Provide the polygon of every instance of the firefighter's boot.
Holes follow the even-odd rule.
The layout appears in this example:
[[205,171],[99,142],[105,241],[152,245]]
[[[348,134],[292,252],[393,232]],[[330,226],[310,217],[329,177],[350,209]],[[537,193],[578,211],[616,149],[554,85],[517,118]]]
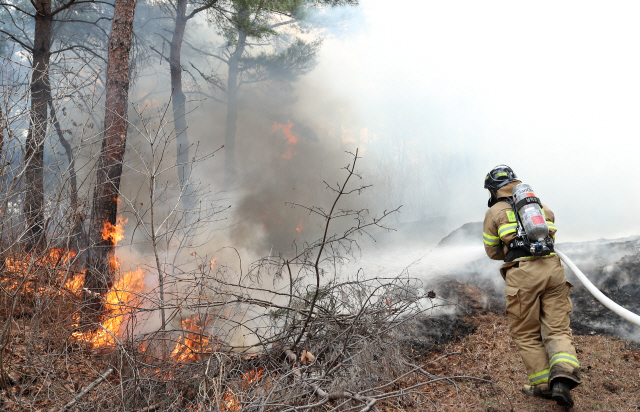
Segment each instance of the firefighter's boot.
[[566,378],[558,378],[553,381],[552,386],[552,398],[558,405],[568,407],[570,408],[574,406],[574,402],[571,396],[570,391],[572,386],[572,382]]
[[523,394],[532,397],[537,397],[547,399],[552,399],[552,391],[547,383],[544,383],[536,385],[524,385],[521,390]]

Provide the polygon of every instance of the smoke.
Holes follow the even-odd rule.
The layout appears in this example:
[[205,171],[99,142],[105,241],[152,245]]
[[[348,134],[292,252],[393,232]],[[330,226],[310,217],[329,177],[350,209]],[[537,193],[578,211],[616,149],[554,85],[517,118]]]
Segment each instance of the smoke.
[[[640,231],[640,219],[636,211],[640,193],[629,188],[640,176],[635,159],[639,146],[636,140],[640,60],[631,51],[639,30],[634,20],[637,4],[621,4],[607,9],[581,4],[554,5],[554,13],[514,3],[478,4],[470,1],[434,2],[390,8],[387,1],[370,0],[356,8],[330,9],[311,14],[311,19],[332,25],[303,34],[325,37],[314,71],[288,82],[266,82],[241,86],[235,151],[238,174],[230,186],[224,183],[224,142],[226,107],[193,67],[209,75],[223,76],[226,67],[186,44],[183,48],[187,101],[187,121],[190,140],[199,153],[217,153],[194,165],[194,179],[202,187],[199,208],[219,210],[186,245],[162,244],[167,263],[179,247],[195,245],[209,260],[224,246],[236,247],[246,263],[269,254],[290,256],[323,233],[323,220],[300,205],[330,208],[335,195],[324,182],[334,187],[346,178],[343,168],[352,161],[351,153],[359,149],[358,177],[352,185],[374,185],[362,193],[344,198],[338,206],[343,209],[368,209],[373,216],[402,205],[402,210],[387,221],[397,232],[371,231],[377,241],[361,238],[358,260],[338,269],[348,273],[361,268],[369,275],[396,275],[405,271],[434,283],[442,275],[487,282],[499,291],[498,263],[485,258],[477,230],[450,244],[437,245],[442,238],[465,223],[482,221],[488,196],[480,182],[495,164],[508,163],[555,213],[560,243],[634,235]],[[170,96],[169,68],[162,56],[150,52],[138,65],[138,77],[131,89],[131,100],[153,118],[155,128]],[[123,213],[132,214],[131,205],[148,204],[148,179],[141,174],[146,154],[144,134],[135,131],[141,121],[132,113],[127,155],[128,167],[121,188],[130,205],[121,204]],[[625,245],[593,242],[559,245],[587,271],[618,262],[629,251]],[[101,125],[102,113],[73,112],[65,122],[77,121],[79,127],[64,126],[83,136],[81,180],[89,175],[99,139],[89,124]],[[188,43],[205,50],[220,51],[224,41],[203,17],[192,18],[185,37]],[[170,214],[177,198],[177,174],[169,169],[162,179],[167,195],[159,206],[159,221]],[[138,226],[130,225],[126,230],[137,260],[151,252]],[[137,18],[147,23],[137,29],[141,39],[164,31],[150,25],[159,9],[143,9]],[[219,258],[239,271],[239,265],[232,256]],[[338,231],[352,223],[339,220],[331,229]],[[200,264],[194,258],[185,267],[185,271]],[[634,278],[626,274],[622,283],[634,283]],[[167,155],[164,167],[176,160]]]
[[[223,185],[224,150],[195,168],[195,177],[219,193],[218,200],[232,207],[219,228],[230,228],[227,241],[260,254],[291,251],[294,239],[299,244],[318,236],[318,221],[287,202],[322,206],[330,203],[331,195],[322,182],[339,182],[341,169],[350,161],[344,151],[360,150],[363,182],[374,186],[348,206],[369,208],[374,212],[403,205],[401,213],[391,219],[393,224],[440,219],[449,231],[467,222],[482,220],[488,194],[479,184],[486,172],[497,163],[509,163],[558,216],[559,241],[617,237],[636,233],[640,225],[629,208],[638,201],[632,191],[624,202],[615,200],[622,189],[618,179],[611,179],[607,165],[615,165],[615,172],[629,182],[640,176],[630,162],[622,161],[637,143],[627,140],[631,128],[621,135],[622,126],[610,107],[627,105],[629,99],[585,99],[583,94],[571,95],[579,85],[567,75],[605,69],[584,64],[585,55],[575,54],[576,61],[563,57],[558,65],[558,52],[570,39],[553,25],[560,17],[534,14],[538,21],[549,23],[553,29],[541,36],[531,29],[534,20],[523,19],[517,5],[480,7],[465,2],[448,5],[423,4],[411,14],[400,8],[391,10],[378,0],[352,8],[327,9],[310,14],[310,20],[328,24],[322,29],[312,29],[307,35],[325,37],[314,70],[292,82],[245,85],[241,88],[236,152],[239,174],[231,186]],[[190,97],[187,117],[190,139],[203,153],[223,146],[226,108],[208,95],[218,96],[189,65],[184,82]],[[133,101],[158,107],[169,102],[168,64],[152,52],[132,91]],[[203,19],[195,18],[187,28],[186,42],[201,49],[219,51],[224,40]],[[223,64],[215,65],[190,45],[183,46],[183,60],[206,73],[225,74]],[[570,20],[579,34],[570,38],[579,48],[595,40],[582,23]],[[606,143],[627,148],[612,158],[593,140],[607,136]],[[289,125],[298,142],[292,148],[282,130],[273,124]],[[604,80],[592,75],[591,87],[603,94]],[[140,19],[148,23],[158,10],[141,9]],[[605,39],[621,41],[621,29],[601,34]],[[598,45],[593,52],[621,59]],[[622,75],[634,73],[635,61],[630,61]],[[603,210],[626,219],[603,218]],[[597,11],[587,8],[580,11],[593,18]],[[557,11],[561,14],[574,12],[568,6]],[[607,135],[605,124],[617,126]],[[589,186],[589,195],[576,188]],[[607,110],[599,110],[606,100]]]
[[[637,126],[631,113],[637,110],[638,81],[636,74],[640,61],[623,50],[635,47],[629,42],[638,35],[638,29],[629,16],[638,11],[636,4],[626,2],[607,10],[569,2],[549,13],[547,9],[499,2],[489,5],[463,1],[414,5],[409,11],[406,7],[390,8],[382,0],[363,3],[360,9],[365,19],[355,37],[325,41],[321,63],[307,80],[327,85],[328,90],[348,99],[361,115],[359,128],[367,128],[367,150],[376,154],[376,162],[387,162],[396,190],[391,192],[401,203],[423,205],[432,215],[444,215],[451,220],[451,230],[465,222],[481,220],[488,196],[481,186],[484,176],[495,164],[506,163],[513,167],[524,182],[529,183],[558,216],[559,239],[573,241],[626,236],[638,233],[640,221],[631,208],[640,198],[625,186],[640,177],[630,153],[638,151]],[[402,216],[415,221],[420,215],[417,207]],[[403,186],[410,188],[399,194]]]

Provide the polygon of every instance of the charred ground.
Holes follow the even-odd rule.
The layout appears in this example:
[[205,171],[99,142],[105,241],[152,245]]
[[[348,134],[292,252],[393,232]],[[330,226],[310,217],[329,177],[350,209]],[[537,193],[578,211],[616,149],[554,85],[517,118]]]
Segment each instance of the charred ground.
[[[435,400],[437,408],[444,411],[469,410],[500,411],[509,409],[528,411],[563,410],[554,404],[544,400],[526,398],[519,393],[520,386],[526,382],[526,372],[508,332],[501,279],[495,267],[488,267],[484,257],[439,278],[433,288],[439,299],[457,304],[454,312],[430,317],[421,322],[422,332],[428,344],[413,345],[415,351],[426,350],[428,359],[439,359],[444,353],[450,356],[434,363],[432,373],[459,376],[474,376],[498,383],[504,394],[482,382],[472,381],[461,384],[462,389],[457,391],[444,387],[431,388],[426,393]],[[640,371],[640,333],[637,327],[620,318],[595,299],[567,268],[567,278],[573,283],[571,325],[582,366],[584,384],[576,390],[576,405],[573,410],[626,411],[640,410],[640,388],[638,378]],[[568,254],[603,293],[622,306],[636,313],[640,312],[640,269],[639,238],[634,237],[625,239],[559,244],[558,248]],[[470,223],[449,234],[439,243],[438,248],[469,246],[479,238],[480,223]]]
[[[636,313],[640,313],[640,258],[640,237],[631,237],[626,239],[603,240],[575,243],[560,243],[556,246],[566,253],[587,276],[604,294],[623,307]],[[498,313],[504,313],[504,300],[501,286],[503,282],[494,265],[488,266],[488,258],[483,257],[453,271],[445,277],[439,280],[436,289],[442,290],[441,298],[449,299],[451,294],[457,295],[461,299],[453,299],[461,304],[455,319],[467,316],[469,310],[478,310],[474,300],[467,295],[458,293],[459,288],[451,287],[453,279],[478,288],[481,293],[482,310]],[[589,335],[600,334],[638,341],[640,337],[639,329],[613,313],[593,297],[569,269],[565,267],[568,280],[573,284],[572,297],[574,308],[571,314],[572,331],[577,335]],[[481,231],[481,222],[466,224],[449,234],[438,244],[438,248],[467,246],[477,242],[478,235]]]

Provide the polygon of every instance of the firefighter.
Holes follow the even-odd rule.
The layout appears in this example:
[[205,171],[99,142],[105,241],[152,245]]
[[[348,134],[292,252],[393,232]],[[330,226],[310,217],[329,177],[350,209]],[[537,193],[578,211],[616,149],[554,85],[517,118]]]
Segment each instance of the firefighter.
[[582,382],[579,376],[579,365],[571,334],[569,313],[573,307],[569,295],[572,286],[567,280],[559,258],[553,251],[556,230],[554,214],[549,208],[541,203],[542,213],[549,229],[548,243],[551,248],[542,255],[533,256],[530,248],[521,246],[526,242],[523,238],[522,222],[518,216],[512,195],[513,188],[521,183],[511,168],[502,164],[492,169],[486,176],[484,187],[490,191],[489,208],[485,216],[483,228],[483,237],[486,254],[493,260],[505,260],[499,271],[505,281],[506,310],[510,333],[524,362],[530,382],[522,387],[522,391],[525,395],[555,400],[559,405],[573,407],[573,402],[570,391]]

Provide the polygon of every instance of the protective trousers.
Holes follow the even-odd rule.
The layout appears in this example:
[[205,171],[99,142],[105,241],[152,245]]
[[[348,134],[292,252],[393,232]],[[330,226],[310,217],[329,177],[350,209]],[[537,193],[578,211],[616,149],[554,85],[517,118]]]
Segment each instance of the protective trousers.
[[571,285],[566,279],[564,270],[557,255],[520,260],[516,265],[507,270],[505,280],[506,309],[511,337],[515,343],[526,367],[531,386],[545,383],[558,377],[567,377],[577,385],[581,383],[579,376],[579,365],[571,335],[569,313],[573,307],[569,296]]

